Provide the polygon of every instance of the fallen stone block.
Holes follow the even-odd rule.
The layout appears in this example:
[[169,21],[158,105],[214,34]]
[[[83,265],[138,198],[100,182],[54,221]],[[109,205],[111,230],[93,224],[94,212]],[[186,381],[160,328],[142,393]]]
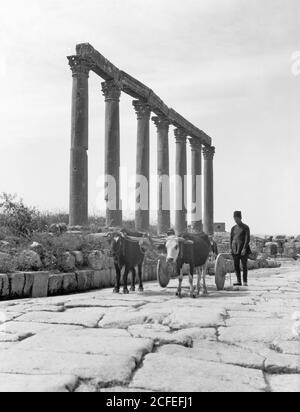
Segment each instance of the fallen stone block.
[[75,258],[71,253],[67,252],[65,253],[63,253],[58,259],[58,265],[61,271],[67,273],[71,271],[75,270]]
[[104,256],[102,252],[97,250],[90,253],[88,257],[88,264],[91,269],[96,270],[103,270],[105,265],[104,264]]
[[18,266],[19,270],[25,271],[28,270],[37,270],[41,269],[42,265],[41,259],[39,255],[39,254],[32,250],[23,250],[18,257],[17,262],[18,260]]
[[74,256],[75,260],[76,267],[82,267],[84,263],[84,257],[82,252],[78,251],[74,251],[70,253]]

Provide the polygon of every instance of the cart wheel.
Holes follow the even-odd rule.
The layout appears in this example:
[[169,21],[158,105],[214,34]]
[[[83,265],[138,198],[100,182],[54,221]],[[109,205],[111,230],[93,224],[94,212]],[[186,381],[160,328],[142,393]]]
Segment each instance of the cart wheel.
[[219,291],[224,290],[226,274],[227,274],[226,261],[224,255],[220,254],[217,258],[215,264],[215,283]]
[[170,269],[170,265],[167,264],[165,256],[160,256],[158,261],[157,268],[157,279],[159,284],[162,288],[166,288],[168,285],[170,281],[171,277]]

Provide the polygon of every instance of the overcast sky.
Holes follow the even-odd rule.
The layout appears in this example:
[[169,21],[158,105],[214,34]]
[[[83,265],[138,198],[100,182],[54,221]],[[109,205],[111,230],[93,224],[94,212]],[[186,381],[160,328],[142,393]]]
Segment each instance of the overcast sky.
[[[0,105],[1,130],[0,141],[0,192],[17,193],[27,203],[45,210],[68,210],[71,90],[72,80],[66,56],[75,53],[76,43],[89,42],[116,65],[151,87],[169,106],[174,108],[213,138],[216,147],[215,168],[215,220],[232,224],[232,210],[242,210],[246,221],[255,233],[275,233],[300,234],[300,116],[300,77],[292,73],[292,54],[300,50],[300,4],[299,0],[48,0],[11,0],[1,5],[0,16],[0,76],[1,82]],[[101,80],[92,74],[90,80],[90,213],[97,213],[99,192],[97,180],[104,170],[104,100],[101,94]],[[136,119],[129,96],[122,95],[121,114],[122,166],[127,166],[129,176],[135,172],[136,134]],[[151,125],[151,172],[156,173],[156,130]],[[171,173],[175,170],[175,144],[171,130],[170,137],[171,159]]]

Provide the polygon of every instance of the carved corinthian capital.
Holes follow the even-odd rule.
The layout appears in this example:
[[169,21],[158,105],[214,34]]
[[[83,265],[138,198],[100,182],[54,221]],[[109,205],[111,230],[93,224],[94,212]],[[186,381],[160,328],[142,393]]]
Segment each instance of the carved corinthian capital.
[[118,101],[120,100],[121,92],[121,86],[113,80],[111,80],[102,83],[102,91],[104,98],[105,96],[105,101]]
[[175,137],[176,139],[176,143],[186,143],[187,137],[188,136],[186,130],[182,128],[178,128],[174,130]]
[[137,101],[133,101],[133,105],[137,115],[137,119],[145,119],[150,120],[151,111],[151,107],[146,103],[143,102],[139,100],[135,100]]
[[68,59],[73,75],[73,77],[80,75],[84,75],[88,77],[90,71],[92,67],[91,63],[87,60],[79,56],[69,56]]
[[166,129],[169,130],[170,122],[167,117],[163,116],[154,116],[156,117],[152,117],[152,120],[156,126],[158,130],[162,129]]
[[189,140],[190,142],[192,152],[193,151],[201,152],[202,150],[202,145],[200,140],[195,138],[190,138]]
[[215,147],[211,146],[213,147],[204,147],[203,150],[203,155],[205,160],[213,160],[215,153]]

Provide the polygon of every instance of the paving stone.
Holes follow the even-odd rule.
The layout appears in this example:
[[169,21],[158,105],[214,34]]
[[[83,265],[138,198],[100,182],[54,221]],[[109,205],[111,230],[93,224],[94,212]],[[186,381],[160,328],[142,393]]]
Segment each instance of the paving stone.
[[100,392],[107,393],[122,393],[131,392],[138,393],[149,392],[149,391],[144,389],[136,388],[123,387],[119,386],[120,387],[114,387],[101,389]]
[[73,375],[83,379],[96,379],[104,385],[119,384],[126,384],[130,379],[132,373],[136,367],[136,363],[134,357],[116,356],[90,355],[74,353],[55,353],[55,357],[52,352],[27,351],[25,357],[23,352],[13,348],[0,353],[0,374],[21,374],[34,375],[38,374]]
[[144,355],[152,351],[154,342],[150,339],[136,339],[131,337],[127,331],[118,329],[114,330],[96,329],[83,329],[85,330],[53,331],[47,331],[25,340],[19,343],[18,350],[27,351],[39,351],[71,353],[92,354],[118,356],[134,357],[139,363]]
[[139,324],[143,324],[146,320],[146,316],[142,314],[137,311],[132,310],[132,311],[128,310],[115,308],[116,309],[111,309],[105,314],[103,318],[99,323],[99,327],[104,328],[117,328],[126,329],[133,325]]
[[128,331],[132,336],[142,338],[148,338],[152,339],[155,343],[159,345],[178,344],[190,347],[193,343],[193,339],[201,339],[216,340],[216,333],[214,329],[187,329],[180,331],[173,332],[169,327],[158,324],[145,324],[143,325],[135,325],[128,328]]
[[300,342],[298,341],[286,341],[278,342],[278,340],[275,344],[279,351],[285,354],[295,355],[299,355],[300,357]]
[[268,379],[270,387],[272,392],[283,393],[299,393],[300,391],[300,375],[292,374],[294,375],[272,375],[268,376]]
[[63,334],[63,333],[67,334],[71,331],[76,330],[83,330],[84,328],[80,326],[73,325],[53,324],[46,323],[24,322],[11,321],[1,326],[5,327],[2,331],[0,325],[0,331],[5,333],[16,334],[20,337],[27,335],[35,335],[47,331],[50,333],[59,333]]
[[99,320],[104,316],[105,312],[102,308],[80,308],[78,309],[70,309],[65,312],[61,313],[40,312],[36,312],[28,313],[19,317],[18,320],[22,322],[34,322],[54,324],[80,325],[91,328],[97,327]]
[[269,321],[248,319],[234,320],[226,320],[228,327],[219,329],[220,336],[219,340],[231,343],[247,342],[251,341],[256,342],[261,342],[272,343],[276,340],[294,340],[295,337],[292,330],[292,323],[288,324],[286,320],[277,319],[273,319]]
[[110,308],[117,307],[123,308],[126,307],[133,308],[137,308],[145,304],[145,302],[138,300],[133,301],[117,300],[89,298],[87,299],[82,298],[82,300],[75,300],[77,301],[68,302],[65,304],[65,308],[96,307]]
[[7,312],[6,310],[2,311],[4,310],[0,311],[0,332],[4,326],[3,327],[3,323],[5,326],[7,321],[8,322],[12,320],[16,319],[21,316],[22,316],[22,313],[16,312]]
[[267,373],[280,374],[296,373],[300,374],[300,357],[297,355],[290,355],[277,353],[271,350],[266,359],[265,364],[265,369],[269,372]]
[[40,304],[30,303],[22,304],[23,300],[19,300],[20,303],[14,304],[16,305],[9,306],[6,308],[6,312],[12,313],[16,312],[20,313],[24,313],[38,311],[56,312],[60,312],[64,311],[64,306],[54,305]]
[[193,348],[184,348],[183,346],[173,345],[168,345],[160,348],[158,353],[162,355],[178,357],[185,357],[193,359],[222,363],[223,364],[229,364],[249,368],[262,370],[263,368],[264,357],[254,353],[249,350],[233,346],[223,344],[218,342],[202,341],[203,340],[194,342]]
[[23,392],[30,393],[39,392],[37,393],[54,392],[66,392],[73,391],[77,385],[78,379],[76,376],[68,375],[30,375],[8,374],[0,374],[0,392],[2,393],[7,392],[11,393],[15,392],[18,393]]
[[167,325],[173,329],[179,329],[197,327],[202,327],[207,328],[211,327],[224,325],[224,317],[226,314],[225,310],[219,310],[196,308],[188,308],[181,310],[176,308],[163,322],[164,325]]
[[197,360],[185,357],[176,357],[157,354],[151,354],[146,356],[142,368],[138,370],[129,388],[146,388],[153,391],[174,392],[256,392],[264,391],[266,387],[262,372],[260,371],[212,362]]

